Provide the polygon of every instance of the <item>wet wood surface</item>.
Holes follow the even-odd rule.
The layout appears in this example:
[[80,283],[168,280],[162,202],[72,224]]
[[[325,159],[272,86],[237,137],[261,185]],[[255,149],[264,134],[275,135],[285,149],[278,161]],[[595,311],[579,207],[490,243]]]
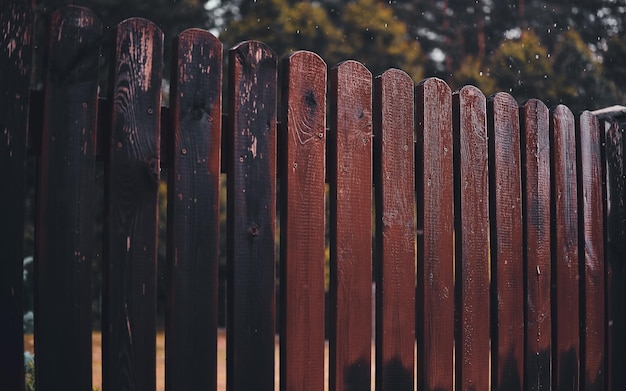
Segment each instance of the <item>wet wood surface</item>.
[[330,187],[330,283],[329,388],[336,391],[366,389],[371,383],[372,303],[372,170],[373,154],[372,111],[372,75],[366,67],[356,61],[347,61],[331,69],[330,77],[329,113],[328,179]]

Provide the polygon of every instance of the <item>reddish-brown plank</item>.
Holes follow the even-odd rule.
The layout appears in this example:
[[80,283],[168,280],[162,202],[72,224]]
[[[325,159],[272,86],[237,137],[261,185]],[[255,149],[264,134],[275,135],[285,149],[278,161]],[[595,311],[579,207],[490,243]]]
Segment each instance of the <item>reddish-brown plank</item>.
[[372,147],[372,75],[366,67],[355,61],[346,61],[333,68],[330,73],[329,118],[329,145],[328,172],[330,187],[330,281],[329,389],[336,391],[368,389],[371,383],[372,303]]
[[105,227],[103,289],[103,370],[103,390],[154,390],[156,386],[156,264],[157,230],[157,203],[160,172],[160,123],[163,35],[156,25],[144,19],[131,18],[116,26],[114,41],[115,50],[110,89],[112,107],[111,126],[105,176]]
[[36,243],[35,351],[37,374],[37,386],[43,389],[91,389],[91,264],[94,253],[93,228],[95,220],[95,144],[97,117],[98,66],[100,50],[101,25],[95,14],[85,8],[65,7],[52,14],[48,48],[49,52],[45,90]]
[[0,10],[0,68],[2,72],[0,79],[0,136],[3,140],[0,144],[0,182],[2,186],[0,193],[0,257],[0,364],[0,384],[8,390],[22,390],[24,386],[23,323],[23,280],[25,183],[28,117],[29,111],[33,18],[29,6],[22,0],[6,0]]
[[453,128],[455,140],[455,207],[456,291],[456,349],[456,390],[489,390],[490,331],[489,266],[489,214],[486,98],[479,89],[467,85],[453,94]]
[[549,113],[547,107],[541,101],[534,99],[525,103],[520,109],[520,114],[522,145],[522,167],[524,235],[524,253],[526,265],[525,278],[526,283],[525,316],[526,327],[525,346],[526,353],[524,382],[528,390],[536,391],[548,389],[551,383],[551,358],[552,354],[551,333],[551,306],[550,287],[551,281],[550,242],[550,154],[549,131]]
[[554,217],[552,244],[553,298],[553,343],[554,349],[553,388],[560,390],[577,390],[579,386],[579,273],[578,228],[577,178],[576,165],[575,123],[573,114],[567,107],[560,105],[552,109],[550,118],[552,198],[552,213]]
[[219,248],[219,209],[221,128],[222,44],[206,30],[190,29],[180,34],[174,42],[170,103],[170,118],[171,122],[168,148],[168,244],[167,248],[168,268],[168,299],[166,303],[166,338],[165,342],[166,366],[165,380],[168,391],[200,389],[215,390],[217,383],[217,299]]
[[493,322],[491,343],[492,349],[492,385],[497,389],[516,391],[523,391],[524,346],[523,235],[522,217],[521,170],[519,112],[517,103],[513,97],[505,93],[498,93],[488,100],[488,121],[490,192],[490,229],[491,263]]
[[602,199],[603,195],[602,190],[601,144],[598,119],[589,112],[583,112],[579,118],[577,129],[577,142],[579,150],[578,161],[580,227],[580,243],[579,250],[581,257],[581,287],[584,291],[581,306],[581,383],[586,391],[604,390],[606,373],[605,366],[606,361],[605,348],[605,281],[604,226]]
[[227,361],[227,389],[231,391],[258,390],[269,391],[274,389],[275,303],[275,231],[276,209],[276,156],[277,56],[267,45],[254,41],[246,41],[229,51],[229,134],[230,140],[228,162],[228,270]]
[[416,168],[418,239],[417,286],[417,320],[418,368],[417,373],[419,390],[452,390],[454,369],[454,260],[453,147],[452,124],[452,98],[450,89],[446,83],[439,79],[432,78],[424,81],[416,87]]
[[607,312],[608,317],[607,338],[607,348],[608,360],[607,367],[608,389],[613,390],[626,389],[626,371],[621,370],[621,364],[626,353],[626,335],[623,331],[626,327],[626,268],[623,263],[626,258],[626,199],[624,195],[626,191],[626,171],[624,159],[624,125],[615,119],[604,122],[606,171],[606,204],[605,208],[606,234],[606,255]]
[[415,263],[416,259],[415,238],[414,111],[414,95],[412,79],[405,73],[393,68],[375,79],[374,92],[373,126],[375,137],[376,160],[375,164],[377,273],[376,282],[376,390],[381,391],[386,390],[401,391],[414,389],[415,309]]
[[317,54],[305,51],[296,51],[283,60],[282,96],[283,104],[282,122],[285,126],[281,136],[281,195],[281,257],[280,298],[281,302],[280,357],[280,390],[320,390],[324,388],[324,318],[325,200],[326,100],[326,64]]

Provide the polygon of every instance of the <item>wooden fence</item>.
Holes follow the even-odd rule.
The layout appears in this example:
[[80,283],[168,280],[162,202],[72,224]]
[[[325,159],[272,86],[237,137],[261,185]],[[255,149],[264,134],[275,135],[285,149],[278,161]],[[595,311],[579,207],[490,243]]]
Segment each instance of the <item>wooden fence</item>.
[[[150,21],[132,18],[115,27],[109,98],[98,98],[98,67],[103,28],[91,10],[66,7],[51,15],[43,99],[30,99],[32,16],[22,1],[4,1],[0,18],[0,333],[0,383],[5,390],[23,389],[22,278],[25,161],[30,154],[39,158],[37,201],[35,339],[37,387],[41,390],[91,390],[91,261],[94,257],[95,161],[105,161],[104,263],[102,335],[103,390],[155,390],[157,199],[161,167],[168,167],[166,361],[166,390],[211,390],[216,388],[217,299],[220,172],[228,173],[227,390],[274,390],[275,330],[280,334],[280,386],[282,390],[324,390],[325,349],[324,270],[326,226],[330,233],[329,389],[334,390],[367,390],[374,377],[379,390],[440,390],[624,390],[624,326],[625,189],[622,127],[585,112],[576,117],[565,105],[549,109],[537,99],[520,105],[506,92],[488,97],[471,85],[454,92],[440,79],[429,78],[416,85],[406,73],[393,68],[374,78],[362,64],[349,60],[329,69],[314,52],[294,52],[279,63],[276,54],[263,43],[248,41],[228,50],[227,114],[222,116],[222,44],[205,30],[189,29],[173,40],[170,108],[161,107],[163,33]],[[276,209],[280,211],[280,269],[275,271]],[[372,328],[372,280],[376,282],[375,324]],[[330,188],[329,219],[325,218],[325,184]],[[277,285],[280,321],[275,325]]]

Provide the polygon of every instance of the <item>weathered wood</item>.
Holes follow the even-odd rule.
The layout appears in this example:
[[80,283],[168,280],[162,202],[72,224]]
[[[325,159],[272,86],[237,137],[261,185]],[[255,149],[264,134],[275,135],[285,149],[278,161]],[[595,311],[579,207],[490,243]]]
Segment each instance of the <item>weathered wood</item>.
[[252,390],[274,390],[275,297],[275,230],[276,208],[276,156],[277,56],[267,45],[255,41],[248,41],[235,46],[229,53],[229,136],[231,140],[229,155],[228,196],[228,251],[229,269],[228,273],[227,386],[228,391]]
[[579,152],[578,161],[579,195],[580,231],[579,252],[581,256],[581,287],[584,291],[581,296],[581,383],[586,391],[605,390],[606,359],[605,352],[606,345],[605,336],[606,319],[605,314],[605,267],[602,182],[601,147],[599,124],[595,116],[589,112],[583,112],[580,116],[576,129],[577,143]]
[[554,220],[552,242],[553,299],[552,297],[554,358],[553,387],[559,390],[577,390],[579,386],[579,361],[580,357],[579,340],[579,288],[578,217],[575,132],[574,116],[567,107],[560,105],[551,110],[550,126],[551,150],[552,157],[551,166],[552,188],[552,213]]
[[405,73],[393,68],[375,79],[373,121],[376,157],[375,166],[377,275],[376,280],[376,390],[414,390],[415,310],[415,263],[416,257],[415,218],[414,117],[414,95],[412,79]]
[[551,384],[551,360],[552,354],[551,331],[551,305],[550,286],[551,282],[550,221],[550,153],[549,130],[549,112],[546,106],[540,101],[532,99],[525,103],[520,109],[520,114],[522,145],[522,183],[523,195],[522,200],[524,224],[524,255],[526,264],[525,275],[526,292],[525,305],[526,330],[525,345],[526,356],[524,381],[526,389],[536,391],[549,389]]
[[281,135],[281,151],[284,155],[281,160],[281,255],[280,298],[281,302],[280,355],[280,390],[320,390],[324,388],[324,310],[325,206],[326,85],[326,64],[317,54],[298,50],[284,59],[282,85],[284,106],[282,116],[285,127]]
[[456,301],[457,344],[455,349],[457,370],[456,377],[456,389],[465,390],[489,390],[490,328],[489,267],[489,215],[486,98],[476,87],[466,86],[453,94],[453,127],[456,159],[455,176],[455,199]]
[[417,293],[418,389],[423,391],[432,390],[452,390],[454,373],[454,208],[452,112],[452,100],[450,88],[442,80],[431,78],[420,83],[416,89],[416,113],[417,133],[416,164],[417,208],[418,234]]
[[607,336],[607,350],[608,359],[607,368],[608,388],[611,390],[626,389],[626,371],[621,370],[621,365],[626,349],[626,336],[623,332],[626,326],[626,197],[622,196],[626,193],[626,171],[624,157],[624,125],[615,120],[604,122],[605,142],[606,198],[605,212],[606,236],[605,254],[606,258],[607,312],[608,319]]
[[488,121],[490,196],[490,228],[491,264],[493,323],[491,341],[492,351],[491,370],[493,386],[497,389],[519,391],[524,389],[523,379],[524,357],[524,284],[523,243],[520,140],[519,113],[517,102],[507,93],[498,93],[488,100]]
[[217,379],[217,329],[219,241],[219,209],[221,128],[222,44],[206,30],[190,29],[180,34],[174,42],[170,110],[171,130],[167,152],[169,165],[168,178],[168,244],[167,248],[168,268],[168,296],[166,312],[166,386],[169,391],[199,389],[216,391]]
[[25,182],[28,116],[29,112],[29,92],[32,50],[32,26],[33,20],[31,12],[24,2],[20,0],[6,1],[0,9],[0,141],[0,182],[2,186],[0,193],[0,264],[0,384],[8,390],[22,390],[24,386],[23,327],[23,286],[22,261],[23,263]]
[[330,389],[337,391],[367,389],[371,383],[372,301],[372,143],[372,76],[365,66],[355,61],[346,61],[331,69],[330,77],[329,116],[328,176],[330,187],[330,306],[329,367]]
[[95,141],[97,117],[98,66],[102,26],[93,12],[77,7],[67,7],[55,12],[51,18],[49,52],[44,103],[42,143],[35,256],[36,260],[35,335],[35,351],[37,374],[37,387],[44,389],[62,389],[75,390],[91,388],[91,266],[94,251],[93,229],[95,218]]
[[151,21],[133,17],[116,26],[114,43],[115,51],[111,81],[112,120],[105,176],[105,229],[103,286],[103,390],[154,390],[156,386],[156,258],[157,236],[157,203],[160,172],[160,122],[163,34]]

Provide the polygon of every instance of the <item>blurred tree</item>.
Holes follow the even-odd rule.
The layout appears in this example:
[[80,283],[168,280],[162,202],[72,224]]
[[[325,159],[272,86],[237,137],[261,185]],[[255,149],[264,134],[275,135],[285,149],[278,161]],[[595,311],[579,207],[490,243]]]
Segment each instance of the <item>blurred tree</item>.
[[604,55],[604,64],[603,74],[605,78],[621,88],[621,95],[618,99],[622,102],[619,103],[626,103],[626,89],[623,84],[626,80],[626,37],[623,36],[613,35],[608,41],[607,49]]

